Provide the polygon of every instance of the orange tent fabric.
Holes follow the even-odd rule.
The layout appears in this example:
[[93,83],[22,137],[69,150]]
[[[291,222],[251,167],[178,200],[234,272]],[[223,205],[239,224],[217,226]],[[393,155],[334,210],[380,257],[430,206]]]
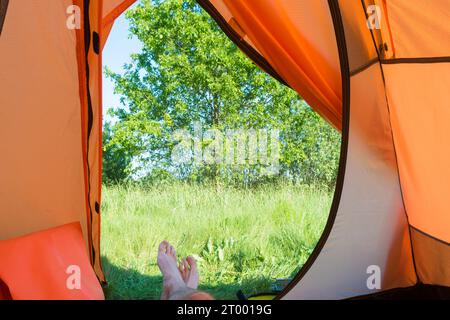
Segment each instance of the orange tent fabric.
[[[312,255],[280,297],[287,299],[338,299],[373,294],[421,284],[450,287],[450,219],[447,200],[450,196],[450,171],[446,161],[450,155],[450,117],[447,93],[450,83],[450,0],[198,0],[199,5],[207,11],[229,37],[263,70],[294,89],[323,117],[342,132],[341,158],[334,200],[325,230]],[[100,250],[102,131],[102,50],[115,20],[135,0],[40,0],[6,1],[0,2],[0,137],[2,180],[0,187],[0,298],[27,298],[26,288],[34,291],[30,298],[102,298],[98,283],[107,281],[102,270]],[[59,257],[64,261],[76,260],[87,275],[86,290],[74,295],[61,288],[62,267],[53,260]],[[32,271],[28,268],[37,258],[30,250],[30,241],[35,242],[46,262],[38,271],[50,286],[34,281],[32,288],[21,282],[21,277],[31,277]],[[373,288],[367,285],[368,272],[374,268],[380,272],[380,285]],[[78,248],[73,255],[61,251],[70,245]],[[14,269],[15,265],[22,262],[26,265]]]
[[[103,291],[96,278],[87,255],[82,233],[79,223],[74,223],[22,237],[0,241],[0,278],[4,283],[3,288],[4,298],[8,296],[15,300],[77,300],[81,299],[98,300],[104,300]],[[77,278],[79,274],[79,284]]]

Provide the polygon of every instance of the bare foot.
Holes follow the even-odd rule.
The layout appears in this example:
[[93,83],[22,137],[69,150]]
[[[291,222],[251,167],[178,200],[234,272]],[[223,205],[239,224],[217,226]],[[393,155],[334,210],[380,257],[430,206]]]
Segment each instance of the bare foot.
[[172,293],[181,290],[187,286],[185,284],[178,268],[177,267],[177,261],[175,249],[167,241],[163,241],[159,246],[157,262],[161,272],[163,276],[163,291],[161,296],[161,300],[168,300]]
[[189,256],[189,257],[182,259],[182,260],[179,264],[179,271],[183,280],[188,288],[196,290],[198,288],[199,282],[199,274],[196,260],[193,257]]

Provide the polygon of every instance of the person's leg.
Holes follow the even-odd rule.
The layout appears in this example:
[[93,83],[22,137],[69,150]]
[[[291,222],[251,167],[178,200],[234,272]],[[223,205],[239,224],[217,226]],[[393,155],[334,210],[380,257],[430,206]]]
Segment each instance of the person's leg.
[[159,245],[158,256],[158,265],[163,276],[163,292],[160,300],[213,300],[212,296],[203,292],[197,291],[199,280],[199,275],[197,265],[195,259],[191,257],[184,258],[177,268],[177,261],[175,249],[166,241],[164,241]]
[[163,291],[161,296],[161,300],[168,300],[171,294],[172,293],[184,289],[186,286],[177,267],[177,259],[175,250],[167,241],[163,241],[159,246],[158,252],[157,263],[163,276]]
[[179,264],[179,269],[184,282],[187,286],[188,287],[192,289],[197,289],[199,284],[199,274],[196,261],[193,257],[189,256],[190,257],[183,258]]

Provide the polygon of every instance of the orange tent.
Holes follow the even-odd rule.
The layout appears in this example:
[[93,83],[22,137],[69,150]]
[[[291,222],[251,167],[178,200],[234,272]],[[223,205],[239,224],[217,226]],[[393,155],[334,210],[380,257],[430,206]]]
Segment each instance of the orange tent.
[[[342,149],[337,185],[328,223],[316,248],[295,279],[279,297],[286,299],[340,299],[371,295],[403,288],[434,286],[444,289],[450,287],[450,169],[448,162],[450,156],[450,104],[447,96],[450,80],[450,0],[198,0],[199,4],[214,18],[226,34],[262,69],[294,89],[323,117],[342,132]],[[135,0],[0,0],[0,144],[2,169],[0,191],[0,297],[26,299],[103,299],[97,279],[105,282],[100,259],[100,231],[102,103],[102,50],[114,21]],[[75,290],[64,281],[74,264],[84,273],[82,290]],[[65,274],[55,271],[56,264]]]

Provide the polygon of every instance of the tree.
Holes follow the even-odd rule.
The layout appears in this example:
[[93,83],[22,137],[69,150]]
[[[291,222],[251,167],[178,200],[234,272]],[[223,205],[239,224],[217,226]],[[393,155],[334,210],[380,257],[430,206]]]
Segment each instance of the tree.
[[[220,149],[227,150],[226,143],[219,145],[217,135],[223,140],[229,130],[241,130],[255,132],[256,142],[263,141],[265,130],[280,131],[278,142],[280,151],[278,170],[270,175],[270,179],[277,177],[308,181],[318,178],[327,183],[333,179],[328,172],[336,169],[339,145],[339,135],[311,110],[295,92],[279,83],[254,65],[226,36],[194,0],[146,0],[127,13],[131,34],[139,39],[143,45],[142,52],[132,56],[132,63],[126,65],[124,74],[116,74],[106,68],[106,74],[115,82],[115,91],[122,96],[122,106],[115,107],[110,115],[118,121],[111,127],[111,135],[106,148],[114,148],[132,158],[141,174],[164,171],[177,178],[201,181],[207,180],[251,183],[267,179],[267,165],[261,163],[259,155],[256,162],[230,163],[223,161],[208,161],[204,151],[212,148],[212,157],[220,153]],[[201,161],[182,163],[173,160],[174,150],[184,138],[174,139],[174,133],[183,129],[189,133],[194,142],[187,147],[193,149],[190,160],[195,159],[195,146],[200,144]],[[195,137],[196,126],[200,125],[206,134],[197,141]],[[268,152],[273,152],[278,147],[273,143]],[[330,167],[323,175],[321,166]],[[249,142],[244,148],[247,153],[251,147]]]
[[103,129],[103,141],[104,149],[102,161],[103,163],[103,182],[106,184],[114,184],[122,182],[126,180],[129,175],[132,158],[128,153],[126,148],[122,147],[118,142],[112,143],[111,142],[112,131],[110,123],[106,122]]

